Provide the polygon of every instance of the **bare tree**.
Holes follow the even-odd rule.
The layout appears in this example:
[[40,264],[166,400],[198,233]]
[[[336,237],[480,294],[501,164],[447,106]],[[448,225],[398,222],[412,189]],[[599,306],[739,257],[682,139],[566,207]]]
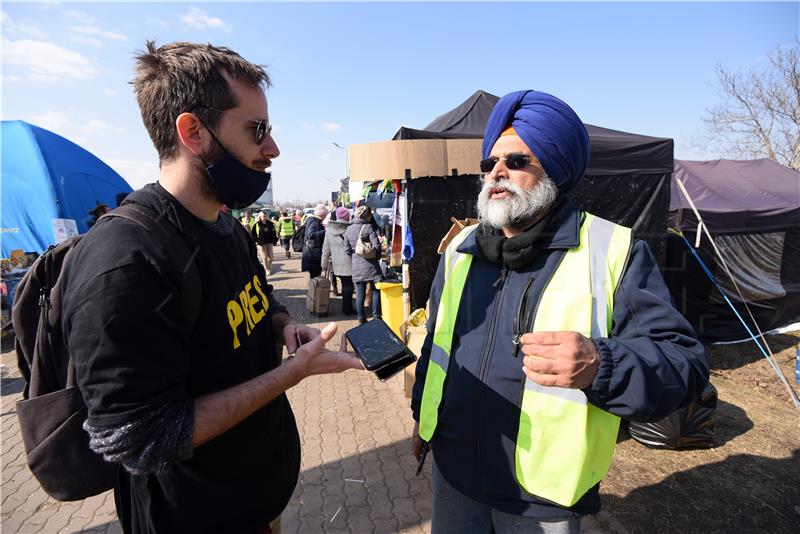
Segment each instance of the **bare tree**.
[[717,65],[717,75],[720,92],[725,102],[707,111],[708,115],[704,118],[709,134],[706,143],[716,146],[722,154],[735,159],[748,159],[766,157],[789,167],[800,170],[800,39],[796,39],[792,46],[775,48],[769,55],[769,65],[763,70],[752,69],[746,72],[734,72]]

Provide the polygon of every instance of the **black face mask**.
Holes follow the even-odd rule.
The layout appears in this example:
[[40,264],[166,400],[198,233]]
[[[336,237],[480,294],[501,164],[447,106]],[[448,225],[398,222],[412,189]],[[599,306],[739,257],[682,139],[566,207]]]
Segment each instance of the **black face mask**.
[[200,156],[201,161],[206,165],[206,171],[215,189],[220,200],[230,209],[241,209],[249,206],[257,200],[265,191],[271,178],[271,173],[256,170],[249,168],[229,153],[213,133],[207,128],[212,137],[222,149],[225,154],[223,158],[210,165]]

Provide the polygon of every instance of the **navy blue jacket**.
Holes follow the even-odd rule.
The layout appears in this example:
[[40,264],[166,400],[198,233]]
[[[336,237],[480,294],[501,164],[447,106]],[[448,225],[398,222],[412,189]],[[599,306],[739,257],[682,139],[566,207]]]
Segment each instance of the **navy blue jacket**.
[[[473,233],[457,250],[474,255],[458,314],[437,429],[431,443],[436,464],[447,481],[461,493],[507,513],[539,517],[561,517],[571,514],[593,514],[600,510],[599,483],[566,512],[563,508],[540,501],[520,488],[515,478],[515,448],[524,378],[521,354],[516,356],[512,340],[514,319],[526,285],[531,280],[526,306],[536,306],[546,283],[565,251],[578,245],[581,213],[569,200],[559,216],[558,228],[545,244],[541,253],[522,269],[507,272],[503,281],[501,266],[482,258]],[[708,366],[703,349],[689,323],[676,310],[651,251],[644,241],[633,241],[624,273],[615,295],[611,337],[592,339],[600,353],[600,365],[592,386],[583,390],[592,404],[623,418],[636,421],[656,421],[697,399],[708,380]],[[412,399],[413,418],[417,421],[439,303],[443,288],[443,265],[441,261],[430,292],[428,331],[417,366]]]
[[301,259],[301,271],[307,271],[318,270],[322,268],[321,263],[322,249],[325,233],[325,229],[320,218],[316,216],[310,216],[306,218],[305,227],[304,242]]

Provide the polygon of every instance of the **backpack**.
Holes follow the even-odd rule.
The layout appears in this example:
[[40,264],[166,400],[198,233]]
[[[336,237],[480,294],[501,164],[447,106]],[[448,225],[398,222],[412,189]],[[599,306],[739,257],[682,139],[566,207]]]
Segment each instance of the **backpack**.
[[[68,264],[70,255],[83,236],[79,235],[47,249],[34,263],[18,285],[12,311],[12,320],[16,338],[15,345],[20,371],[26,382],[23,398],[15,404],[30,470],[48,494],[59,501],[81,500],[114,488],[119,465],[107,462],[89,448],[89,435],[81,427],[89,415],[76,381],[74,364],[67,352],[61,325],[61,298],[63,282],[62,273]],[[193,265],[185,271],[183,287],[185,313],[195,322],[198,315],[202,285],[200,274],[188,245],[172,223],[166,222],[150,208],[136,204],[126,204],[100,217],[96,226],[115,216],[131,220],[145,227],[153,237],[163,239],[174,253],[176,266]]]
[[369,225],[364,224],[360,230],[358,238],[356,242],[355,253],[356,254],[366,259],[376,259],[379,255],[379,250],[372,243],[369,237],[369,232],[367,233],[366,240],[363,234],[364,227],[365,228],[369,229]]
[[294,252],[302,252],[305,239],[305,223],[296,229],[293,235],[291,244]]

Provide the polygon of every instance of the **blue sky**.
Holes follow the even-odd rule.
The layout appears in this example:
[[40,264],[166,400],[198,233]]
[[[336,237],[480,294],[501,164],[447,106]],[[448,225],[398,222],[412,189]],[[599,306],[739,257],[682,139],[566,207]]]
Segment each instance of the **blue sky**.
[[800,3],[688,2],[654,3],[434,3],[412,2],[382,3],[227,3],[203,2],[143,3],[2,3],[2,117],[7,120],[22,119],[52,130],[89,149],[138,187],[157,178],[157,156],[142,124],[129,81],[133,78],[133,53],[143,47],[145,40],[209,42],[233,48],[250,61],[267,65],[274,84],[267,94],[275,138],[283,154],[272,164],[275,200],[324,199],[345,173],[345,153],[333,146],[389,140],[400,125],[421,128],[480,89],[500,96],[523,88],[550,92],[570,104],[585,122],[612,129],[675,138],[678,159],[713,159],[721,156],[712,149],[695,149],[691,141],[702,137],[704,112],[721,100],[715,89],[715,64],[735,70],[766,67],[768,53],[779,45],[790,45],[798,34]]

